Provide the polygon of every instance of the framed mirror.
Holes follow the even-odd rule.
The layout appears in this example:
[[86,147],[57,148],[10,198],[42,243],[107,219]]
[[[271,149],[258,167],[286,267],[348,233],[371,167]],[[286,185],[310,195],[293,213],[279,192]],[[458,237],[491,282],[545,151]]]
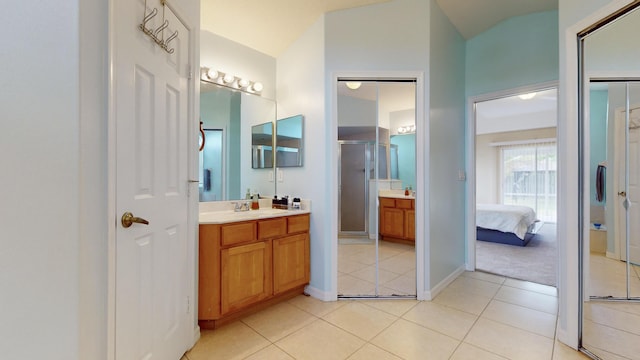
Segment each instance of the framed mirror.
[[253,125],[251,129],[252,161],[252,168],[254,169],[273,168],[273,122],[263,123],[264,124]]
[[302,115],[297,115],[290,117],[277,120],[276,125],[276,167],[303,167],[303,138],[304,130],[303,123],[304,119]]

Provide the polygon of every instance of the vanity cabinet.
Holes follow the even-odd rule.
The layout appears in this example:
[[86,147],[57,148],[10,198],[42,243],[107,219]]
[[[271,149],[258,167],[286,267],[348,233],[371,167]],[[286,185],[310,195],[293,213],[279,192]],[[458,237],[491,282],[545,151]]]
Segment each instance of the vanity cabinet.
[[213,328],[270,305],[302,293],[310,277],[309,214],[303,214],[265,219],[219,224],[200,224],[199,229],[199,298],[198,317],[200,326],[204,328]]
[[382,240],[411,244],[415,243],[415,199],[408,199],[385,197],[379,197],[379,233]]

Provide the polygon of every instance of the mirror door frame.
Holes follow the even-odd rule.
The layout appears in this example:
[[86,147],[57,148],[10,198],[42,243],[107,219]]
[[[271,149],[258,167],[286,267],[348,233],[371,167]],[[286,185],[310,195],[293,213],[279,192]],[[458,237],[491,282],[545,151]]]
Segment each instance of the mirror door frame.
[[327,126],[329,126],[329,138],[327,143],[331,144],[329,151],[329,161],[328,170],[331,176],[330,192],[328,198],[329,213],[336,215],[329,217],[330,226],[329,231],[331,238],[330,244],[331,272],[331,284],[329,297],[336,301],[338,297],[338,212],[339,208],[338,199],[339,180],[338,175],[339,162],[337,145],[338,141],[338,111],[337,107],[338,99],[338,80],[342,78],[359,78],[365,80],[415,80],[416,84],[416,193],[415,201],[416,213],[416,296],[418,300],[427,300],[431,298],[429,291],[424,290],[430,288],[428,281],[429,277],[429,260],[424,251],[429,248],[429,218],[428,214],[429,194],[429,158],[428,154],[429,144],[429,122],[425,112],[425,104],[429,101],[425,91],[424,71],[341,71],[330,73],[328,81],[328,102],[329,120]]

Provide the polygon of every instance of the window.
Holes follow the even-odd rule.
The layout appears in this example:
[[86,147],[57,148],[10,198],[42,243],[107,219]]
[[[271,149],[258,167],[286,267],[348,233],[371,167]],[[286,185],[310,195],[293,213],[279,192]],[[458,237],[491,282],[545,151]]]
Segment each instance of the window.
[[545,142],[519,145],[501,146],[502,160],[501,172],[502,184],[502,204],[521,205],[532,207],[536,212],[538,219],[548,222],[556,222],[557,213],[556,208],[557,188],[556,184],[557,174],[556,142]]

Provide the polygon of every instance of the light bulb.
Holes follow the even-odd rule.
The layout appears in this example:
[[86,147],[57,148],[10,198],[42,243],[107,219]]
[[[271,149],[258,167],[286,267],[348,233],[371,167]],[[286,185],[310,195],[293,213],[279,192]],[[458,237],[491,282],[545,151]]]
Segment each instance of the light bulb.
[[238,85],[242,88],[246,88],[250,85],[250,81],[249,81],[245,79],[241,79],[238,81]]
[[263,89],[263,85],[259,82],[255,82],[252,87],[254,91],[259,92],[261,92]]
[[235,80],[235,76],[234,76],[230,74],[225,74],[223,81],[228,84],[233,82]]
[[219,75],[218,71],[217,71],[213,69],[209,69],[206,74],[208,78],[214,80],[212,79],[217,79]]

